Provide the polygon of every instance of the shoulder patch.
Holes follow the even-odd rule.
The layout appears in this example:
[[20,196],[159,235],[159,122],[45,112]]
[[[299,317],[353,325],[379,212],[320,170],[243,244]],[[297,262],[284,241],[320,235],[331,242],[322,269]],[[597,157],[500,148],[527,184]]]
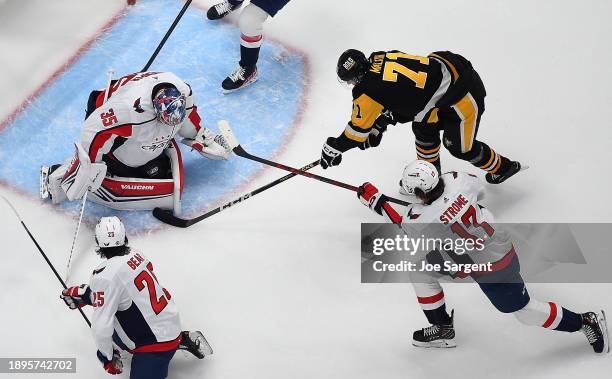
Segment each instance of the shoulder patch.
[[140,102],[141,104],[141,98],[137,98],[133,105],[134,110],[138,113],[143,113],[145,112],[143,108],[142,109]]

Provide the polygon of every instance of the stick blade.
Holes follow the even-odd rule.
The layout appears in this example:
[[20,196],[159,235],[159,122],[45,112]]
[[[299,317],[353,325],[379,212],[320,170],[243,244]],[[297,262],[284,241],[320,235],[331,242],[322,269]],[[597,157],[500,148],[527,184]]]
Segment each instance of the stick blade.
[[152,213],[155,218],[164,223],[171,225],[175,227],[185,228],[191,225],[191,220],[187,220],[176,216],[172,213],[172,210],[164,209],[157,207],[153,209]]
[[222,120],[218,121],[218,127],[221,133],[229,144],[232,150],[239,146],[239,143],[229,124],[226,120]]

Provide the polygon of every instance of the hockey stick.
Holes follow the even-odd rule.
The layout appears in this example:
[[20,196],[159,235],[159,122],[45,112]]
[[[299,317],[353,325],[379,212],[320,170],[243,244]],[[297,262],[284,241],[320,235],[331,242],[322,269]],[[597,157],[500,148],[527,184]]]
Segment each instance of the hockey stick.
[[[336,186],[357,192],[359,187],[355,186],[332,179],[307,172],[298,170],[298,169],[275,162],[250,154],[240,145],[229,125],[226,120],[221,120],[218,124],[219,129],[228,142],[234,153],[239,156],[287,171],[327,183]],[[389,197],[387,201],[405,206],[411,205],[412,204],[405,201]]]
[[[70,269],[73,253],[76,243],[83,217],[88,194],[90,186],[83,196],[81,207],[80,214],[76,229],[74,234],[70,252],[66,270],[66,275],[65,279],[67,282],[70,274]],[[103,104],[107,102],[111,88],[112,82],[112,78],[114,71],[112,68],[109,68],[108,73],[108,78],[107,83],[103,100]]]
[[178,23],[186,11],[190,4],[191,4],[192,0],[187,0],[170,27],[164,36],[151,57],[144,67],[141,72],[147,71],[150,67],[160,51]]
[[[0,196],[9,206],[12,210],[31,239],[34,243],[41,254],[65,290],[67,287],[65,283],[62,279],[53,265],[50,261],[45,253],[38,243],[37,241],[28,228],[17,211],[12,204],[7,198],[0,194]],[[77,308],[85,321],[89,327],[91,327],[91,323],[81,308]]]
[[[176,227],[185,228],[214,215],[232,206],[250,198],[299,174],[295,173],[291,173],[241,196],[227,203],[192,219],[184,219],[174,215],[171,210],[159,208],[158,207],[153,210],[153,216],[159,220],[165,223]],[[320,160],[317,160],[299,169],[301,171],[306,171],[318,165]]]
[[88,189],[84,195],[82,201],[80,213],[79,218],[73,238],[69,257],[66,269],[65,279],[67,282],[69,277],[70,271],[71,261],[79,232],[82,221],[83,216],[87,199],[87,195],[89,191]]

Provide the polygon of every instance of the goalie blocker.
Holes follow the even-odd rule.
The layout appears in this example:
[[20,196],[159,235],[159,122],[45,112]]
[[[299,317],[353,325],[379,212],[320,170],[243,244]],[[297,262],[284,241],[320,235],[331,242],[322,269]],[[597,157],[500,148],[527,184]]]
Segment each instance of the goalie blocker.
[[181,154],[176,141],[172,140],[160,158],[163,165],[168,165],[170,169],[170,175],[166,178],[143,178],[118,176],[110,166],[107,173],[107,163],[92,163],[80,144],[75,144],[76,150],[75,156],[61,165],[41,168],[40,185],[40,193],[42,199],[51,198],[54,203],[59,203],[65,200],[74,200],[82,198],[86,191],[90,191],[89,200],[117,210],[151,210],[155,208],[172,209],[175,214],[181,214],[181,198],[184,188],[184,174]]

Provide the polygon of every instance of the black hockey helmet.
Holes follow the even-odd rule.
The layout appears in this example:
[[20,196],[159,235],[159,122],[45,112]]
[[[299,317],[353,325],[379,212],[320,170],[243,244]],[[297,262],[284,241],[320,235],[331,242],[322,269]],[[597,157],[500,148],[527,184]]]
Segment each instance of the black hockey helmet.
[[370,64],[363,52],[355,49],[348,49],[341,54],[338,60],[337,67],[337,74],[340,81],[347,82],[353,82],[354,85],[359,82],[367,71]]

